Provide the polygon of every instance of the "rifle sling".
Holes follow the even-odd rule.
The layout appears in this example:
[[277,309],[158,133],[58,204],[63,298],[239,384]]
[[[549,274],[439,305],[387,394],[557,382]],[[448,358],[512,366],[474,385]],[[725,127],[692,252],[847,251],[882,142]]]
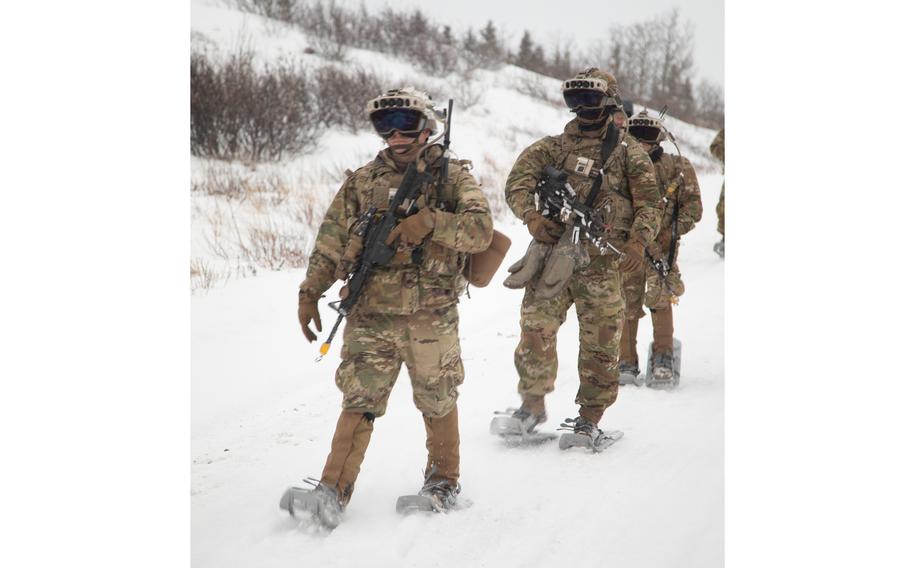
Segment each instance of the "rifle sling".
[[602,167],[598,174],[586,199],[585,204],[589,208],[593,206],[603,183],[603,173],[606,167],[606,162],[618,144],[619,136],[619,131],[611,120],[608,124],[606,133],[601,146],[601,153]]

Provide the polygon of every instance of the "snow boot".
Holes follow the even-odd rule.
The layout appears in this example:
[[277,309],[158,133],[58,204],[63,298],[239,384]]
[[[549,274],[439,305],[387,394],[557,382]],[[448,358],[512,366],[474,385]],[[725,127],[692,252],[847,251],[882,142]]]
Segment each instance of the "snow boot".
[[[623,437],[623,431],[603,431],[597,427],[597,423],[593,421],[582,412],[578,417],[565,419],[559,429],[571,431],[561,435],[559,442],[559,447],[564,450],[574,447],[584,447],[590,449],[595,453],[602,451]],[[598,413],[603,414],[603,408]]]
[[637,347],[637,336],[639,319],[625,319],[623,323],[623,327],[620,345],[619,366],[618,368],[620,385],[634,384],[639,387],[643,382],[643,379],[639,379],[640,371],[638,366]]
[[335,488],[341,505],[343,509],[350,500],[354,489],[354,485],[371,438],[374,417],[372,414],[343,411],[339,417],[333,439],[330,453],[325,464],[320,483]]
[[302,520],[308,517],[320,525],[330,530],[336,528],[340,523],[343,510],[338,494],[334,487],[329,486],[312,479],[307,479],[306,482],[314,486],[313,488],[289,487],[282,496],[279,506],[286,511],[295,519]]
[[423,486],[416,495],[405,495],[398,498],[396,505],[397,512],[404,514],[421,511],[430,512],[441,512],[449,510],[455,506],[461,487],[458,482],[459,474],[459,445],[458,414],[456,406],[449,414],[441,418],[432,418],[424,416],[427,438],[428,457]]
[[427,465],[425,471],[425,476],[449,481],[456,485],[459,477],[460,455],[459,449],[460,445],[458,418],[458,411],[457,406],[449,414],[440,418],[431,418],[424,415],[424,419],[427,437],[426,444],[428,452]]
[[504,412],[496,412],[501,415],[494,417],[490,425],[490,432],[501,437],[509,445],[517,446],[522,445],[536,445],[556,438],[554,433],[543,433],[535,431],[536,427],[547,420],[547,416],[543,396],[524,395],[521,407],[516,410],[510,409]]
[[714,252],[719,255],[720,258],[724,259],[725,240],[725,236],[722,236],[722,239],[715,244],[713,248]]

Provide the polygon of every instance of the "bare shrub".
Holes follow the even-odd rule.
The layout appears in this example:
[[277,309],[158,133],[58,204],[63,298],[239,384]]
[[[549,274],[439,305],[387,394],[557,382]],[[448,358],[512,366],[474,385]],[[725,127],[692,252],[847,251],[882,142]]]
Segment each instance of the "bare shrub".
[[565,103],[558,96],[552,85],[536,74],[535,76],[522,78],[515,86],[519,93],[524,94],[537,100],[542,101],[556,108],[565,108]]
[[202,179],[192,181],[191,186],[191,191],[213,196],[220,196],[229,199],[239,199],[243,197],[247,190],[248,180],[236,173],[233,168],[227,167],[214,167],[210,166],[205,169]]
[[280,160],[283,156],[309,150],[315,147],[318,135],[317,109],[314,103],[315,89],[305,71],[297,65],[286,62],[265,66],[261,71],[254,68],[252,51],[240,48],[223,62],[210,57],[207,52],[196,52],[191,55],[191,149],[193,155],[231,160],[238,159],[254,162],[269,160]]
[[235,0],[235,5],[239,10],[250,13],[257,14],[270,18],[286,22],[292,22],[295,18],[297,8],[296,5],[296,0]]
[[200,290],[208,290],[212,288],[220,282],[227,280],[229,274],[222,270],[219,270],[206,260],[199,258],[193,258],[190,263],[190,278],[192,291]]
[[279,270],[283,268],[302,268],[306,266],[309,253],[309,241],[298,227],[287,225],[278,225],[270,219],[265,223],[260,225],[252,226],[248,231],[246,240],[239,243],[241,252],[244,259],[254,265],[271,270]]
[[483,92],[474,81],[475,69],[460,71],[457,77],[452,83],[451,91],[455,100],[455,104],[462,109],[467,110],[477,105],[483,99]]
[[321,124],[326,127],[340,126],[352,132],[368,129],[370,126],[365,114],[366,101],[378,95],[382,90],[381,79],[372,73],[361,68],[346,70],[330,66],[318,68],[315,75],[316,97],[319,103],[319,113]]

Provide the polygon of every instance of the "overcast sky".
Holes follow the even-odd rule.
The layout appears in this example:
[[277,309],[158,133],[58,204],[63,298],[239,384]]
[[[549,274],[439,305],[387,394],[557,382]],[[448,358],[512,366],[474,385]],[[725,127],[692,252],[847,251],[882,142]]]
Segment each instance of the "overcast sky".
[[[440,23],[448,23],[458,30],[471,26],[477,29],[491,19],[497,27],[507,29],[513,48],[517,45],[524,29],[528,29],[536,41],[548,47],[556,40],[575,38],[575,45],[585,47],[600,38],[606,39],[605,35],[612,24],[625,24],[648,19],[678,6],[683,20],[690,20],[695,26],[695,54],[696,78],[704,77],[720,84],[724,82],[724,0],[646,0],[602,1],[590,0],[571,2],[556,0],[514,0],[506,1],[484,0],[365,0],[369,9],[376,10],[388,5],[398,9],[420,7],[429,18]],[[361,0],[336,0],[344,4],[359,6]]]

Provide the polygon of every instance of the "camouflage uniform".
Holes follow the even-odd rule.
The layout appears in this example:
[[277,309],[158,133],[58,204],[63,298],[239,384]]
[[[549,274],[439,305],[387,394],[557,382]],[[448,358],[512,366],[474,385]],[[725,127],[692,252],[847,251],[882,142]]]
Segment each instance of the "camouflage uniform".
[[[667,246],[662,246],[663,259],[669,254],[672,231],[672,216],[674,203],[678,198],[679,208],[677,227],[678,236],[688,233],[701,218],[703,210],[700,191],[694,168],[686,158],[661,152],[660,156],[654,164],[659,189],[663,200],[661,229],[656,241]],[[664,309],[670,306],[673,297],[682,295],[683,287],[677,261],[675,261],[669,276],[671,285],[662,285],[659,275],[647,263],[638,270],[623,274],[623,286],[626,303],[626,319],[638,319],[644,316],[642,305],[655,309]],[[667,190],[672,181],[679,179],[680,173],[684,177],[672,196],[667,196]],[[670,293],[673,287],[676,293]],[[678,241],[675,248],[678,252]]]
[[[391,265],[376,268],[347,319],[340,363],[334,380],[343,394],[342,410],[320,485],[334,489],[342,508],[350,498],[372,431],[374,418],[385,414],[388,398],[404,361],[409,371],[416,407],[424,414],[428,454],[426,480],[441,480],[456,487],[459,474],[459,444],[456,400],[464,375],[459,346],[457,300],[466,283],[462,273],[468,254],[484,251],[492,240],[492,220],[488,204],[472,175],[461,162],[451,161],[446,184],[430,183],[417,203],[419,208],[432,207],[435,227],[418,247],[400,244]],[[355,240],[349,237],[360,216],[372,207],[387,211],[392,196],[402,180],[405,166],[397,164],[387,148],[376,159],[349,175],[329,207],[320,228],[300,294],[302,298],[316,300],[333,284],[347,247]],[[417,163],[438,178],[442,150],[433,145]]]
[[[448,184],[442,188],[429,188],[430,205],[436,209],[436,227],[425,243],[420,264],[415,264],[414,248],[401,245],[391,266],[376,268],[346,323],[341,364],[336,375],[336,383],[344,394],[344,410],[383,415],[388,397],[403,360],[407,365],[414,389],[415,405],[428,417],[441,417],[453,409],[463,376],[457,332],[458,320],[456,302],[465,282],[461,273],[468,253],[482,252],[492,239],[492,222],[488,204],[472,175],[454,163],[449,166]],[[347,245],[349,232],[362,213],[371,207],[378,207],[380,212],[388,208],[389,199],[404,176],[385,149],[376,159],[349,176],[335,197],[320,228],[304,282],[301,287],[302,292],[319,298],[335,280],[335,271]],[[434,175],[440,153],[438,147],[432,147],[427,160]]]
[[[540,397],[553,391],[557,372],[556,335],[571,304],[575,302],[580,328],[580,348],[578,362],[580,385],[575,401],[584,409],[590,409],[591,421],[596,423],[605,408],[615,401],[618,390],[617,358],[624,307],[617,256],[610,252],[602,256],[593,244],[585,243],[592,262],[587,267],[572,275],[569,285],[555,298],[544,300],[536,299],[532,285],[526,288],[521,310],[521,338],[515,353],[515,364],[520,378],[518,389],[523,398]],[[607,239],[620,250],[631,237],[646,245],[657,235],[660,221],[660,198],[651,161],[635,139],[620,130],[619,142],[607,161],[604,182],[593,206],[602,213],[609,228]],[[602,163],[600,155],[604,129],[592,132],[581,130],[578,117],[567,124],[563,134],[544,138],[536,142],[522,152],[509,174],[505,192],[507,203],[515,215],[523,219],[535,208],[534,190],[545,166],[550,165],[569,172],[569,183],[586,199]],[[586,160],[594,161],[590,176],[576,173],[576,166]]]
[[[623,288],[625,299],[626,320],[621,345],[621,362],[637,364],[636,336],[638,320],[644,316],[643,304],[651,310],[654,327],[655,352],[672,350],[672,305],[675,299],[684,292],[684,287],[676,260],[665,282],[648,263],[637,270],[623,274]],[[703,210],[700,191],[694,168],[686,158],[665,153],[659,146],[651,154],[652,158],[658,155],[654,164],[658,187],[663,200],[661,228],[656,242],[661,244],[662,259],[667,260],[672,242],[672,221],[674,205],[677,199],[679,208],[677,227],[678,237],[690,231],[701,218]],[[677,187],[669,196],[668,188],[673,184]],[[678,254],[679,241],[677,237],[676,249]]]
[[[712,155],[723,163],[725,158],[724,145],[724,137],[725,129],[721,129],[712,142],[710,146],[710,151]],[[724,236],[724,198],[725,182],[722,190],[716,209],[718,220],[718,224],[717,229],[720,234]]]

